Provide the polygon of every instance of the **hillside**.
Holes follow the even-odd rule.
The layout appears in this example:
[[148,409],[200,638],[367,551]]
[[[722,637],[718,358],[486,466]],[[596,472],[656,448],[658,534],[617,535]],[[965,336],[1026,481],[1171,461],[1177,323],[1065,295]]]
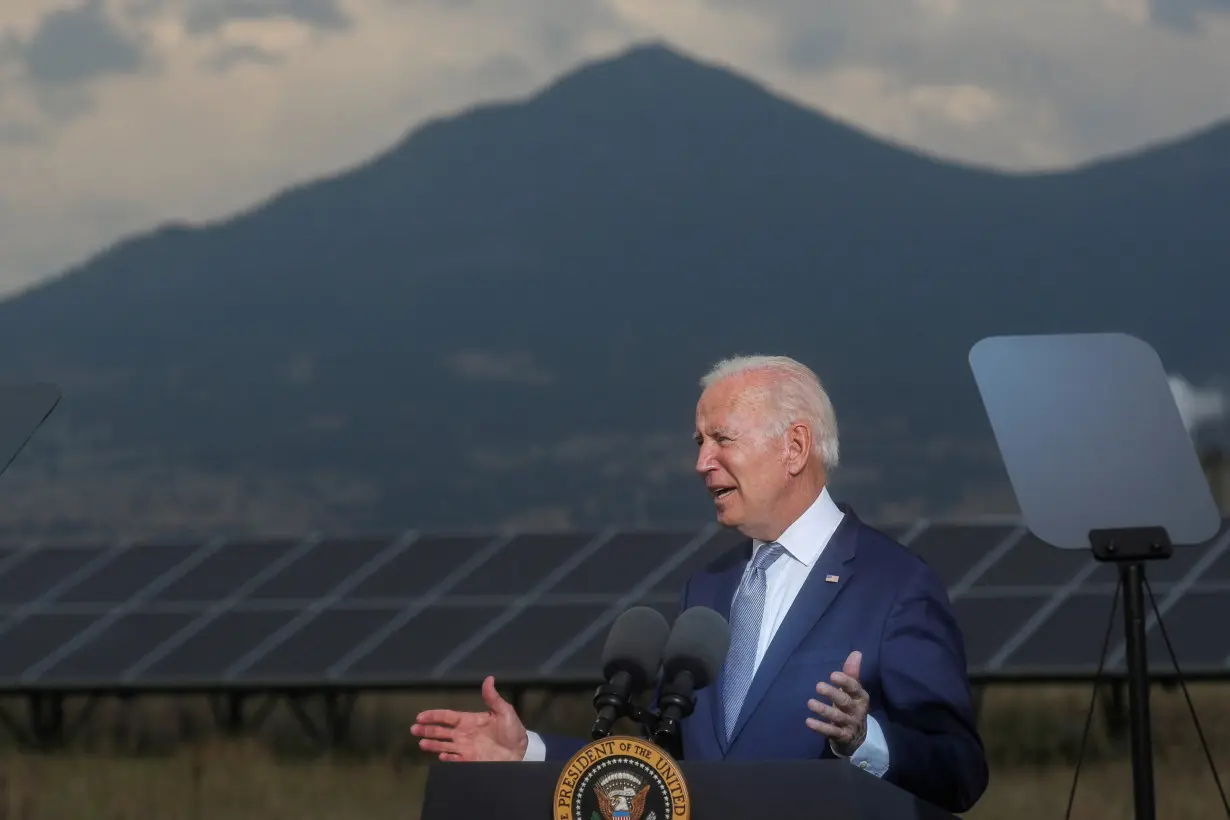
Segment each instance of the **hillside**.
[[67,396],[55,416],[4,478],[9,528],[81,530],[468,527],[519,519],[545,526],[704,520],[710,512],[691,475],[691,417],[698,375],[715,359],[733,352],[785,351],[815,365],[834,395],[845,441],[839,490],[873,516],[1003,504],[1005,485],[966,363],[967,348],[985,334],[1114,329],[1152,341],[1168,365],[1196,381],[1227,371],[1230,234],[1215,228],[1230,207],[1230,126],[1063,174],[1008,175],[942,162],[884,142],[779,98],[753,82],[654,43],[584,66],[524,100],[488,105],[424,124],[388,151],[344,174],[304,184],[219,224],[166,226],[118,244],[45,285],[0,304],[0,375],[59,381]]

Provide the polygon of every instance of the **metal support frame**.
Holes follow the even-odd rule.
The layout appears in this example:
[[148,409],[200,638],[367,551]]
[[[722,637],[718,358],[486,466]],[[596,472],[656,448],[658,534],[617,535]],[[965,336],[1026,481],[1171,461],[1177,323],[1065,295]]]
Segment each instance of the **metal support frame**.
[[[20,747],[40,751],[50,751],[70,744],[106,697],[128,701],[149,695],[195,697],[205,696],[216,728],[227,737],[239,737],[259,731],[279,703],[283,702],[310,745],[321,751],[340,751],[350,747],[352,718],[359,698],[364,694],[387,693],[410,694],[423,691],[472,692],[478,683],[469,686],[413,687],[331,688],[288,690],[259,690],[225,689],[176,692],[133,690],[102,692],[34,691],[11,693],[25,699],[25,720],[0,705],[0,724]],[[523,681],[507,687],[506,696],[528,725],[537,723],[560,697],[591,691],[598,681],[551,684],[547,682],[535,685]],[[972,699],[976,717],[982,719],[987,691],[995,685],[1034,685],[1088,683],[1094,677],[1078,675],[1014,679],[1010,676],[985,676],[971,675]],[[1126,681],[1114,677],[1101,683],[1108,695],[1100,700],[1109,736],[1120,740],[1127,731]],[[79,697],[85,698],[82,708],[70,711],[66,701]],[[542,694],[539,703],[527,697],[532,690]],[[1159,683],[1168,676],[1151,673],[1152,682]],[[1230,671],[1215,680],[1230,684]]]
[[31,692],[26,695],[26,720],[22,723],[5,709],[0,708],[0,721],[20,747],[45,751],[61,747],[71,742],[92,716],[100,700],[96,695],[88,695],[83,708],[69,719],[66,715],[65,703],[66,693],[54,692]]

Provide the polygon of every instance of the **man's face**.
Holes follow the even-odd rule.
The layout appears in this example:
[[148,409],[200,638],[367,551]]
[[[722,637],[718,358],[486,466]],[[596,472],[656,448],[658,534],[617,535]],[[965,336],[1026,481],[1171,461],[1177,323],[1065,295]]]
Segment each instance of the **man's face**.
[[[750,537],[763,539],[775,520],[774,510],[785,491],[789,477],[782,442],[764,435],[767,408],[761,407],[761,399],[744,393],[748,388],[759,386],[751,375],[735,375],[719,381],[705,390],[697,404],[695,436],[699,449],[696,467],[712,497],[719,522]],[[770,533],[767,540],[778,536]]]

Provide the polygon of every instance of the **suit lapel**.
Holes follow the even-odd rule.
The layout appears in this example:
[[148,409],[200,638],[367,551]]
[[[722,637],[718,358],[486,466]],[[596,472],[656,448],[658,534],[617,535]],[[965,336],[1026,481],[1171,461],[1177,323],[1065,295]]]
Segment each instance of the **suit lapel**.
[[[695,603],[711,608],[728,621],[735,592],[751,554],[752,543],[749,539],[732,558],[726,567],[714,576],[711,584],[697,599]],[[725,731],[725,718],[722,705],[721,691],[722,683],[720,669],[718,676],[703,693],[708,698],[708,715],[715,742],[724,754],[728,746]]]
[[[725,742],[724,734],[719,728],[718,733],[725,751],[733,743],[788,659],[824,614],[834,599],[847,584],[854,573],[853,559],[856,551],[858,522],[847,508],[844,517],[809,574],[772,641],[751,683],[729,744]],[[838,581],[832,582],[825,580],[830,575],[838,577]],[[731,602],[727,599],[725,613],[728,617]],[[735,587],[730,585],[728,591],[733,596]],[[714,698],[719,701],[716,712],[720,715],[720,698]],[[739,577],[736,573],[735,584]]]

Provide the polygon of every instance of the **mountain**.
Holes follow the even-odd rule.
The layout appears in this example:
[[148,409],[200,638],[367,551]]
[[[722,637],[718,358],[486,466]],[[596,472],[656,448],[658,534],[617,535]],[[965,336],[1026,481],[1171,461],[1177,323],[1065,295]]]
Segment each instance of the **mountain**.
[[1230,234],[1217,228],[1230,208],[1230,125],[1062,173],[1010,174],[960,165],[894,145],[778,97],[751,80],[652,43],[583,66],[526,99],[483,106],[425,124],[386,152],[345,173],[304,184],[216,225],[169,225],[119,243],[62,276],[0,304],[0,375],[58,381],[66,393],[62,406],[4,479],[9,531],[52,533],[431,526],[474,527],[516,521],[541,526],[694,522],[712,515],[692,472],[691,422],[699,374],[719,357],[738,352],[788,352],[817,368],[837,403],[845,465],[834,479],[839,492],[873,517],[1002,507],[1012,502],[967,364],[968,347],[987,334],[1120,329],[1150,340],[1170,367],[1197,383],[1227,372]]

